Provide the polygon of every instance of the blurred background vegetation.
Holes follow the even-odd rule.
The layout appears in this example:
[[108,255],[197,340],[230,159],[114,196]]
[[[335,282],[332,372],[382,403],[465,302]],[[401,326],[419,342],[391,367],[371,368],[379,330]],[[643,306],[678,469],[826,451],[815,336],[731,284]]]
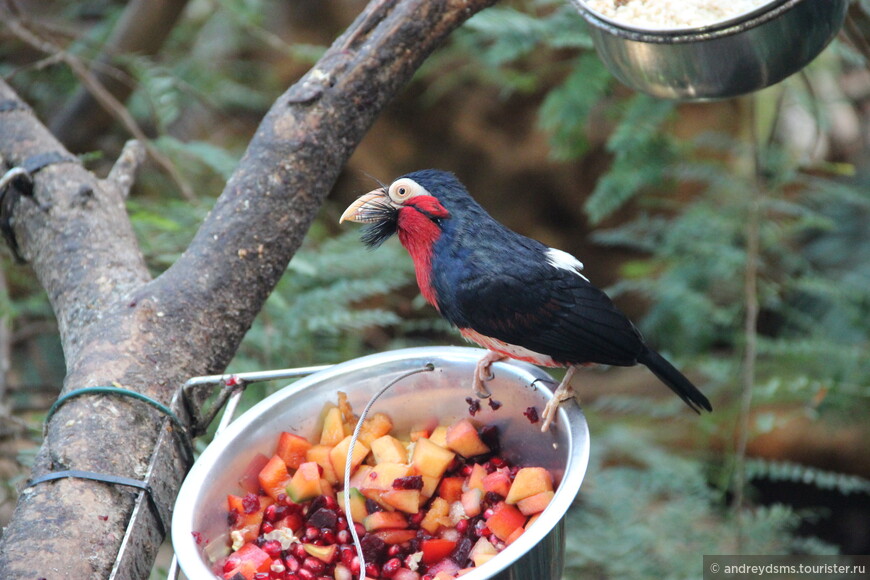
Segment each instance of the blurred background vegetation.
[[[370,254],[359,244],[357,231],[337,231],[337,216],[352,198],[401,173],[430,166],[455,171],[489,212],[514,229],[579,256],[591,281],[607,289],[653,344],[686,371],[713,400],[715,413],[697,418],[643,369],[590,369],[576,382],[592,433],[592,461],[569,522],[566,578],[700,578],[702,554],[870,553],[870,357],[868,351],[870,300],[870,74],[866,36],[870,22],[863,1],[853,4],[846,31],[806,71],[756,95],[719,102],[680,105],[633,93],[612,79],[594,52],[582,18],[563,0],[515,0],[484,11],[459,30],[374,126],[346,168],[320,217],[229,368],[234,372],[335,362],[403,346],[462,342],[418,296],[410,261],[396,242]],[[300,76],[365,5],[359,0],[191,0],[158,56],[117,54],[106,68],[122,67],[135,89],[126,105],[164,163],[149,163],[128,203],[147,261],[156,275],[181,253],[231,173],[260,118],[282,90]],[[9,518],[45,415],[64,378],[63,359],[50,306],[30,271],[3,252],[0,276],[0,526]],[[87,65],[96,59],[125,5],[112,1],[17,1],[30,29]],[[0,71],[48,125],[79,85],[65,58],[48,54],[0,24]],[[77,151],[97,173],[105,172],[130,133],[117,122]],[[279,385],[257,386],[245,393],[248,404]]]

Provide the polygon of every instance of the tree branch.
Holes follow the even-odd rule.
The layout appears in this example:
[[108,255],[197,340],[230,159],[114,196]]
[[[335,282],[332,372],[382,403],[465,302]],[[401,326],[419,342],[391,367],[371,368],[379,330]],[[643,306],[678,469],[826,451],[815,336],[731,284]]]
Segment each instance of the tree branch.
[[[381,110],[409,80],[421,63],[459,24],[496,0],[374,0],[308,74],[280,97],[263,120],[242,161],[185,254],[161,276],[150,281],[123,206],[124,190],[111,180],[100,181],[76,163],[49,166],[36,174],[34,199],[22,197],[14,208],[16,238],[49,296],[58,319],[68,370],[63,391],[115,382],[166,403],[188,377],[222,372],[283,272],[347,159]],[[0,578],[101,578],[109,576],[121,544],[134,547],[137,557],[116,567],[115,578],[145,578],[161,539],[155,518],[147,513],[124,533],[132,514],[139,517],[142,498],[116,486],[80,479],[62,479],[27,488],[0,543]],[[73,398],[54,414],[32,472],[37,476],[62,469],[81,469],[141,479],[157,466],[176,463],[170,422],[145,405],[103,395]],[[22,104],[0,113],[0,154],[16,165],[37,152],[65,151]],[[174,497],[184,471],[179,468],[160,484],[159,497]],[[0,81],[0,101],[19,98]]]

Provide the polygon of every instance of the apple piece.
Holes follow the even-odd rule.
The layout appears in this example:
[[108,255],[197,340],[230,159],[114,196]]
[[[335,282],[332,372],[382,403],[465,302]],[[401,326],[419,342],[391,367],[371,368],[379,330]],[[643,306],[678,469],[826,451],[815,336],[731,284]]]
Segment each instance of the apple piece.
[[469,557],[474,563],[477,568],[488,561],[498,553],[498,551],[494,545],[485,537],[480,537],[474,545],[471,550]]
[[[351,518],[356,522],[361,522],[368,514],[365,502],[366,498],[360,491],[358,488],[354,487],[349,489]],[[343,492],[339,492],[336,496],[337,501],[343,512],[345,511],[345,495]]]
[[403,443],[394,437],[387,434],[372,441],[371,446],[371,450],[376,464],[388,462],[389,463],[407,463],[408,459],[407,449]]
[[480,489],[474,488],[462,493],[460,501],[466,516],[470,518],[479,515],[481,512],[481,508],[483,493]]
[[448,430],[447,426],[439,425],[432,432],[429,438],[432,442],[442,447],[447,448],[447,434]]
[[433,501],[420,524],[420,527],[432,535],[442,526],[450,526],[452,522],[449,517],[449,510],[450,504],[440,497],[436,497]]
[[317,545],[310,543],[303,543],[302,545],[305,552],[317,559],[327,564],[329,564],[333,562],[337,553],[338,547],[336,544],[328,545]]
[[508,494],[505,499],[506,504],[514,504],[525,498],[546,491],[553,491],[553,482],[552,477],[549,471],[542,467],[524,467],[517,472]]
[[476,427],[467,418],[463,418],[452,425],[447,429],[446,436],[446,447],[467,458],[491,452],[489,448],[480,438]]
[[526,522],[526,518],[516,507],[505,502],[499,502],[493,509],[492,515],[486,519],[486,525],[499,540],[506,541],[517,528],[522,528]]
[[495,493],[505,498],[508,494],[512,484],[509,474],[502,470],[497,470],[485,476],[482,480],[483,491]]
[[[346,466],[348,462],[348,452],[352,436],[347,436],[338,443],[330,452],[330,460],[339,480],[343,480]],[[358,467],[369,453],[369,447],[358,440],[354,445],[353,454],[350,460],[350,468],[351,472]]]
[[438,488],[438,495],[450,503],[460,500],[463,491],[462,486],[464,482],[464,478],[460,476],[455,477],[445,477],[441,479]]
[[323,420],[320,436],[318,442],[322,445],[328,445],[333,446],[337,444],[345,437],[344,428],[341,411],[338,407],[332,406],[326,410]]
[[259,473],[268,462],[270,458],[261,453],[257,453],[251,460],[238,481],[239,486],[246,492],[256,494],[260,491],[260,487],[258,477]]
[[464,490],[471,489],[479,489],[483,492],[483,480],[487,474],[486,469],[480,464],[474,464],[472,467],[472,471],[463,487]]
[[380,502],[408,514],[418,514],[421,501],[421,495],[420,490],[414,489],[392,489],[387,491],[382,492],[380,496]]
[[312,461],[303,463],[294,474],[286,490],[287,495],[296,503],[300,503],[311,500],[318,496],[323,494],[319,465]]
[[237,578],[239,575],[246,580],[252,580],[256,573],[269,571],[272,559],[264,550],[252,543],[247,543],[237,551],[229,555],[223,569],[225,579]]
[[533,495],[518,501],[516,505],[517,507],[523,515],[530,516],[542,512],[550,503],[554,496],[554,491],[545,491]]
[[401,513],[397,511],[379,511],[370,514],[363,519],[363,524],[367,532],[388,528],[406,529],[408,525],[408,522],[405,516]]
[[360,429],[358,440],[368,447],[376,439],[385,435],[389,434],[393,427],[392,421],[386,414],[378,412],[366,419]]
[[440,538],[433,538],[431,539],[423,540],[420,545],[420,549],[422,553],[422,562],[429,565],[434,564],[444,559],[449,557],[452,552],[455,548],[457,543],[456,541]]
[[279,494],[286,494],[286,488],[291,480],[286,464],[278,455],[273,455],[258,474],[258,480],[260,488],[269,496],[277,501]]
[[296,469],[307,460],[307,451],[312,447],[312,443],[305,438],[295,434],[287,432],[282,432],[279,437],[275,454],[282,458],[289,469]]
[[334,468],[330,456],[333,446],[323,445],[318,444],[312,446],[306,453],[306,461],[310,462],[314,462],[323,469],[323,478],[333,484],[339,483],[339,477]]
[[421,475],[439,478],[443,475],[446,470],[455,457],[454,453],[437,445],[426,438],[421,438],[415,444],[411,463]]

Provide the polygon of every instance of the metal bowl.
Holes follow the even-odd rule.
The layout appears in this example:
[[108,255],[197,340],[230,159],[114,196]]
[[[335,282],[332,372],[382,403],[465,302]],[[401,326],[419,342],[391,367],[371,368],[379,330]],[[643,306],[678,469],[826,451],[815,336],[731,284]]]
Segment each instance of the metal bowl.
[[[418,373],[402,379],[377,400],[371,411],[389,413],[398,432],[439,423],[447,423],[469,416],[470,381],[476,364],[485,351],[457,346],[399,350],[348,361],[298,381],[267,398],[235,420],[206,448],[184,481],[176,501],[172,523],[172,542],[180,567],[188,578],[200,580],[214,577],[213,566],[228,553],[228,533],[224,508],[227,494],[241,492],[236,480],[256,453],[272,454],[278,434],[284,429],[308,437],[315,429],[325,402],[336,402],[336,391],[343,390],[358,413],[372,397],[392,379],[432,362],[435,371]],[[554,475],[557,488],[554,498],[535,524],[506,549],[484,565],[464,576],[462,580],[549,580],[560,577],[564,563],[564,515],[577,494],[587,466],[589,451],[589,435],[585,419],[577,404],[563,405],[549,432],[540,433],[540,423],[532,424],[522,413],[531,405],[541,410],[551,396],[552,379],[538,368],[522,363],[497,363],[493,368],[495,377],[487,385],[502,406],[495,411],[484,402],[474,419],[500,428],[503,455],[517,464],[547,467]]]
[[732,97],[752,92],[777,83],[806,66],[830,43],[844,23],[849,0],[774,0],[759,9],[735,18],[702,28],[665,30],[637,28],[608,18],[590,9],[585,0],[570,0],[590,24],[589,29],[598,54],[612,74],[629,87],[656,97],[679,100],[702,100]]

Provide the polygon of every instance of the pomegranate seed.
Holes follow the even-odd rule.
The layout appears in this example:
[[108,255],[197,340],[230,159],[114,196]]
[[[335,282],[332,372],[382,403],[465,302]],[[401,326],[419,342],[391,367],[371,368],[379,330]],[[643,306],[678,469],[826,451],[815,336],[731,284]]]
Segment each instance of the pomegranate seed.
[[316,575],[309,570],[304,568],[300,568],[300,569],[296,574],[300,580],[316,580]]
[[302,569],[306,569],[318,576],[320,574],[325,570],[325,564],[320,560],[312,556],[308,556],[302,563]]
[[396,544],[392,544],[394,545],[390,545],[387,551],[387,555],[390,556],[396,556],[401,553],[401,547]]
[[491,508],[486,509],[483,514],[484,519],[488,519],[493,516],[494,510]]
[[301,580],[299,576],[291,573],[286,575],[284,580]]
[[340,531],[343,530],[347,530],[348,528],[347,518],[342,515],[337,516],[336,529]]
[[223,570],[224,574],[226,574],[230,572],[236,568],[236,563],[228,560],[225,564],[224,563]]
[[271,558],[279,558],[283,549],[280,542],[276,540],[267,540],[263,545],[261,549],[267,553]]
[[349,530],[345,529],[339,531],[336,535],[336,543],[343,544],[347,544],[351,542],[352,537]]
[[469,476],[471,473],[473,469],[471,465],[467,464],[466,464],[461,467],[460,474],[463,476]]
[[495,456],[490,459],[493,465],[497,468],[503,467],[507,465],[507,461],[503,458],[498,456]]
[[377,565],[372,562],[368,562],[365,567],[366,575],[372,578],[376,578],[380,576],[380,571]]
[[322,540],[324,541],[325,545],[331,545],[336,543],[336,533],[332,530],[328,528],[322,528],[319,532]]
[[469,519],[461,519],[456,523],[455,527],[458,532],[462,534],[466,533],[469,527]]
[[384,563],[382,567],[381,572],[382,576],[388,578],[392,578],[398,571],[401,567],[401,561],[397,558],[391,558]]
[[364,525],[358,522],[354,522],[354,527],[358,537],[360,538],[364,537],[366,533],[367,533]]
[[242,501],[242,505],[244,513],[248,514],[252,514],[256,512],[260,509],[260,503],[259,498],[256,494],[252,493],[248,493],[243,497]]
[[314,540],[320,538],[320,531],[316,528],[312,526],[308,526],[305,530],[305,536],[304,536],[306,540]]
[[267,534],[273,531],[274,527],[272,523],[268,522],[264,522],[261,527],[261,533],[263,534]]
[[412,527],[417,526],[421,523],[425,516],[425,513],[422,511],[414,514],[409,515],[409,523]]
[[294,556],[290,554],[287,554],[284,559],[284,564],[287,572],[294,573],[300,568],[300,564],[298,559]]
[[346,566],[342,564],[337,564],[334,570],[334,576],[335,580],[353,580],[353,574],[350,569]]
[[480,528],[475,528],[475,532],[474,532],[477,537],[488,537],[490,536],[492,532],[491,531],[488,527],[484,526]]
[[304,560],[308,555],[304,548],[304,546],[300,543],[296,543],[291,546],[292,553],[299,561]]
[[270,580],[270,574],[267,572],[259,572],[254,574],[253,579],[254,580]]

